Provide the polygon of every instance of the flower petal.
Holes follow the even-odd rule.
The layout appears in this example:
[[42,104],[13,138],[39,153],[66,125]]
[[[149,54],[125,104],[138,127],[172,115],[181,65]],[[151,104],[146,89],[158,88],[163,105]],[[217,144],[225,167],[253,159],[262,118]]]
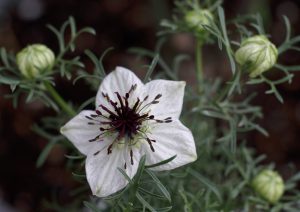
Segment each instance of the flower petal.
[[166,117],[170,116],[174,118],[179,118],[182,109],[184,93],[184,89],[186,84],[184,81],[180,81],[158,80],[154,80],[144,85],[144,90],[145,94],[149,95],[149,101],[152,101],[158,94],[162,94],[162,96],[159,100],[159,103],[151,106],[151,114],[152,114],[159,117],[162,116]]
[[[97,155],[88,155],[86,162],[86,171],[87,179],[92,190],[93,194],[99,197],[103,197],[108,196],[124,188],[128,183],[127,179],[123,175],[117,168],[120,168],[124,170],[128,176],[132,179],[136,173],[141,156],[137,148],[133,149],[133,159],[134,163],[131,166],[130,159],[130,154],[128,150],[128,146],[127,143],[125,148],[123,144],[117,144],[113,148],[111,154],[107,154],[106,148]],[[126,160],[126,169],[123,168]]]
[[102,95],[102,93],[108,94],[109,97],[114,101],[118,100],[117,99],[115,92],[119,92],[120,95],[123,96],[130,90],[132,86],[136,84],[137,86],[136,91],[138,91],[143,87],[143,83],[141,81],[133,72],[128,69],[121,67],[116,67],[116,70],[107,75],[103,80],[98,90],[96,98],[96,108],[101,104],[106,105],[107,107],[107,102]]
[[166,164],[152,168],[154,170],[160,171],[165,170],[170,170],[184,165],[192,162],[196,160],[197,156],[195,144],[194,139],[190,130],[183,125],[179,120],[174,120],[170,123],[162,123],[156,124],[154,128],[153,127],[149,136],[150,139],[153,139],[157,142],[152,142],[153,147],[156,152],[152,152],[148,143],[143,141],[143,149],[146,153],[146,165],[151,165],[162,161],[170,158],[176,155],[176,158]]
[[98,142],[100,141],[89,142],[89,140],[94,138],[100,134],[99,125],[89,125],[88,123],[92,121],[85,117],[95,114],[95,112],[94,111],[90,111],[86,110],[81,112],[72,119],[61,128],[61,133],[68,138],[81,153],[85,155],[89,154],[89,152],[101,149],[102,148],[112,142],[112,140],[107,139],[104,141]]

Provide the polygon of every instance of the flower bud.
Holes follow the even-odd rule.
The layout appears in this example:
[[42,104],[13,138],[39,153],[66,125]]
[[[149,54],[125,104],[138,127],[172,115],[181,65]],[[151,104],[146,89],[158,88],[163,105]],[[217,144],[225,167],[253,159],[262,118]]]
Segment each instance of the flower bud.
[[28,46],[20,51],[16,56],[16,62],[21,73],[27,78],[34,78],[39,75],[46,72],[51,70],[54,64],[55,58],[55,56],[51,49],[50,49],[46,46],[42,44],[34,44]]
[[236,61],[241,65],[249,65],[250,78],[251,77],[255,77],[270,69],[276,62],[278,56],[278,52],[276,46],[268,40],[268,38],[262,35],[256,35],[258,36],[254,36],[247,39],[242,42],[240,48],[236,51],[235,56]]
[[213,20],[213,16],[211,12],[209,10],[203,9],[199,9],[197,10],[192,10],[186,13],[185,17],[185,21],[190,28],[194,29],[199,33],[200,31],[200,33],[205,31],[205,27],[204,29],[203,25],[210,25],[210,21]]
[[252,184],[252,185],[254,189],[258,194],[269,202],[271,203],[275,203],[280,199],[284,192],[284,183],[281,177],[277,172],[270,170],[263,170],[253,179]]

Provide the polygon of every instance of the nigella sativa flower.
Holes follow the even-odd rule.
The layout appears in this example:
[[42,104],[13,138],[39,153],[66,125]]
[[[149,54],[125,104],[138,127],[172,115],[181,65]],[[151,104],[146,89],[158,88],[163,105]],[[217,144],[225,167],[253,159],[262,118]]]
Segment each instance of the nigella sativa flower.
[[85,110],[81,112],[62,127],[61,132],[64,135],[77,147],[80,152],[86,155],[86,174],[88,182],[94,195],[101,197],[107,196],[118,191],[126,186],[128,182],[122,174],[117,168],[122,168],[131,179],[136,173],[140,159],[144,155],[146,155],[146,165],[154,164],[170,158],[176,155],[175,159],[163,165],[154,167],[153,170],[159,171],[166,170],[170,170],[194,161],[197,157],[194,140],[191,131],[178,120],[182,109],[185,82],[181,82],[164,80],[154,80],[144,85],[135,74],[129,70],[118,66],[116,70],[107,75],[102,82],[98,91],[96,98],[96,110]]

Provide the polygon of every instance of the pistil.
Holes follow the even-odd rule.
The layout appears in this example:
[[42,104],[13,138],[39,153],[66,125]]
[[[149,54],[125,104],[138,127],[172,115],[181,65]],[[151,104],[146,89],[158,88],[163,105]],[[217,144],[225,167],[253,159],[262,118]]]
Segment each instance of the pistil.
[[[114,144],[124,139],[127,145],[131,145],[135,142],[135,138],[141,137],[147,141],[152,152],[155,152],[155,150],[152,143],[156,141],[148,137],[146,133],[142,130],[142,126],[144,122],[149,121],[153,121],[159,123],[168,123],[172,122],[172,118],[168,117],[164,119],[156,119],[154,115],[150,114],[148,109],[151,105],[158,104],[163,94],[156,95],[154,99],[147,103],[149,96],[144,97],[142,101],[138,97],[131,108],[129,102],[132,92],[134,92],[137,86],[136,84],[131,86],[130,90],[124,95],[126,96],[121,96],[119,92],[115,92],[116,98],[117,96],[117,101],[115,102],[106,94],[102,92],[103,98],[108,102],[111,107],[105,106],[103,104],[99,105],[99,108],[95,110],[95,114],[85,117],[89,120],[88,124],[93,125],[100,125],[99,130],[102,132],[94,138],[90,139],[88,142],[103,141],[104,136],[109,136],[109,134],[114,133],[117,135],[113,142],[108,146],[107,151],[107,155],[111,154]],[[131,165],[133,165],[133,151],[130,147],[130,155]],[[93,154],[96,155],[101,151],[98,151]],[[126,170],[126,162],[124,167]],[[105,120],[99,120],[99,118],[103,119]]]

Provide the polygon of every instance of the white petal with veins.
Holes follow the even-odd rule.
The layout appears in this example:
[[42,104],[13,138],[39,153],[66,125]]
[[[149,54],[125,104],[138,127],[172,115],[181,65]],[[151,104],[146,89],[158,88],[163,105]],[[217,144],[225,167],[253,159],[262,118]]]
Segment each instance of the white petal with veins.
[[176,155],[176,158],[166,164],[152,168],[154,170],[160,171],[165,170],[170,170],[184,165],[192,162],[197,159],[196,149],[195,144],[191,131],[187,128],[178,120],[174,120],[170,123],[163,123],[155,125],[153,129],[151,129],[151,134],[149,134],[149,138],[154,140],[157,142],[152,142],[155,152],[152,152],[147,142],[143,142],[143,150],[146,154],[146,165],[150,165],[158,163],[162,161],[170,158]]
[[122,67],[116,67],[116,70],[108,74],[103,80],[98,90],[96,97],[96,107],[98,107],[101,103],[105,106],[111,107],[107,102],[102,95],[102,93],[107,94],[110,98],[111,100],[116,101],[117,101],[117,97],[115,93],[115,92],[119,92],[120,95],[123,96],[130,90],[132,86],[136,84],[137,86],[135,92],[139,91],[143,87],[143,83],[141,81],[134,73],[127,69]]
[[[112,149],[112,153],[108,155],[106,149],[102,151],[96,155],[88,155],[86,162],[86,175],[93,194],[99,197],[103,197],[108,196],[124,188],[128,183],[126,179],[122,174],[117,168],[120,168],[124,170],[128,176],[132,179],[136,173],[141,155],[137,149],[133,148],[133,165],[130,164],[130,154],[124,144],[116,144],[119,145]],[[126,165],[126,170],[124,167],[125,161],[128,161]]]
[[99,141],[89,142],[89,140],[94,138],[99,135],[99,125],[91,125],[87,124],[92,121],[86,118],[86,116],[91,116],[89,115],[95,114],[95,111],[84,110],[77,115],[67,123],[61,128],[61,133],[68,138],[81,153],[85,155],[89,154],[91,152],[95,151],[95,148],[98,149],[108,145],[112,142],[112,138],[108,137],[106,137],[104,141]]
[[182,81],[176,82],[178,81],[160,80],[153,80],[146,84],[145,85],[144,90],[145,94],[149,94],[149,100],[151,100],[158,94],[162,94],[159,104],[154,104],[156,105],[151,106],[151,111],[154,116],[160,117],[162,116],[166,118],[166,117],[170,116],[176,118],[178,118],[181,112],[182,108],[184,94],[184,90],[186,83]]

